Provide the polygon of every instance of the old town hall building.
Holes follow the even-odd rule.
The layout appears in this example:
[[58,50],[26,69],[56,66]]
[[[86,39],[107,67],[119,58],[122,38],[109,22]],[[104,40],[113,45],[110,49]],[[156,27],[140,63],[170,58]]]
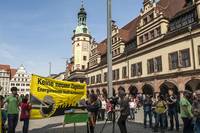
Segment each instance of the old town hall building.
[[[112,27],[112,35],[113,71],[113,88],[116,92],[119,87],[123,87],[128,93],[132,94],[139,93],[152,94],[156,92],[166,93],[169,88],[173,88],[175,92],[181,92],[186,89],[193,90],[200,89],[200,10],[200,0],[144,0],[142,8],[139,15],[126,25],[120,29],[113,20]],[[87,17],[87,14],[85,10],[82,6],[78,15],[78,25],[74,31],[72,39],[73,55],[70,63],[68,66],[70,73],[68,80],[78,81],[82,82],[86,81],[88,85],[88,90],[93,90],[98,93],[107,92],[107,60],[106,39],[99,43],[95,42],[90,34],[86,21]]]

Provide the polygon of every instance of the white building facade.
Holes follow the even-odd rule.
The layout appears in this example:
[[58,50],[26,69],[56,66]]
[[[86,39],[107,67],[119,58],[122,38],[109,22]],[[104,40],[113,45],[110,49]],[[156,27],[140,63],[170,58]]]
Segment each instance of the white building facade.
[[1,95],[5,96],[9,94],[9,90],[10,76],[11,76],[10,71],[10,66],[8,65],[0,65],[0,95]]
[[[18,93],[19,95],[23,95],[30,94],[30,87],[31,75],[29,74],[28,73],[23,65],[21,65],[17,70],[16,74],[14,75],[10,82],[10,88],[13,87],[17,87],[18,89]],[[10,92],[11,94],[11,91]]]

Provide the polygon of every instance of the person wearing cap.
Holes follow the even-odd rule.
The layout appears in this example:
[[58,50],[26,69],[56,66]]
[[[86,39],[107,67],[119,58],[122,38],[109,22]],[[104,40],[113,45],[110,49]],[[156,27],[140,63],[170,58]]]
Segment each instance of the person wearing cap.
[[130,114],[129,100],[126,96],[125,90],[121,89],[120,89],[118,93],[119,99],[119,103],[120,107],[119,112],[120,110],[120,116],[117,123],[118,123],[119,128],[121,133],[127,133],[126,122],[127,118]]
[[192,106],[189,100],[192,94],[193,93],[188,90],[185,90],[183,94],[183,96],[180,101],[180,115],[183,121],[183,125],[184,125],[183,129],[183,133],[193,133],[193,127],[192,123],[193,119],[192,108]]
[[19,106],[19,101],[17,95],[17,87],[12,87],[11,90],[12,94],[5,99],[6,104],[7,102],[7,106],[8,122],[8,133],[15,133],[16,127],[18,122]]
[[196,133],[200,133],[200,90],[198,90],[194,93],[196,93],[196,96],[194,101],[193,102],[192,106],[192,110],[194,117],[196,120],[195,121],[195,125],[194,132]]

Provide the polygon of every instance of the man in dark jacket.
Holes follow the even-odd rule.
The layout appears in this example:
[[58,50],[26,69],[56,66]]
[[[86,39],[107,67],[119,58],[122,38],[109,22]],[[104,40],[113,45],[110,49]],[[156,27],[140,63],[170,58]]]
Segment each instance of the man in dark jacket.
[[125,90],[120,89],[119,92],[119,103],[120,107],[119,112],[120,110],[120,116],[118,120],[118,125],[121,132],[122,133],[127,133],[126,124],[127,117],[129,116],[130,112],[129,104],[129,100],[126,96]]
[[146,96],[143,102],[144,117],[144,128],[148,127],[147,126],[147,116],[149,116],[149,126],[152,127],[152,106],[153,102],[150,95],[146,95]]
[[89,133],[94,133],[94,129],[96,124],[96,121],[99,109],[99,103],[97,99],[97,95],[93,94],[90,94],[89,98],[89,102],[88,100],[86,107],[88,111],[89,118],[88,123],[88,127],[89,127],[87,131]]

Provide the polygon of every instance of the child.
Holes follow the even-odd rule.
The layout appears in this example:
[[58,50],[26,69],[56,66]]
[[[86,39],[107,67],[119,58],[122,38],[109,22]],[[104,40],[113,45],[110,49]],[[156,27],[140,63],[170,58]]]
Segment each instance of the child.
[[28,98],[26,97],[25,96],[22,100],[21,106],[21,110],[20,121],[23,121],[23,133],[28,133],[29,122],[30,116],[31,105],[28,103]]

